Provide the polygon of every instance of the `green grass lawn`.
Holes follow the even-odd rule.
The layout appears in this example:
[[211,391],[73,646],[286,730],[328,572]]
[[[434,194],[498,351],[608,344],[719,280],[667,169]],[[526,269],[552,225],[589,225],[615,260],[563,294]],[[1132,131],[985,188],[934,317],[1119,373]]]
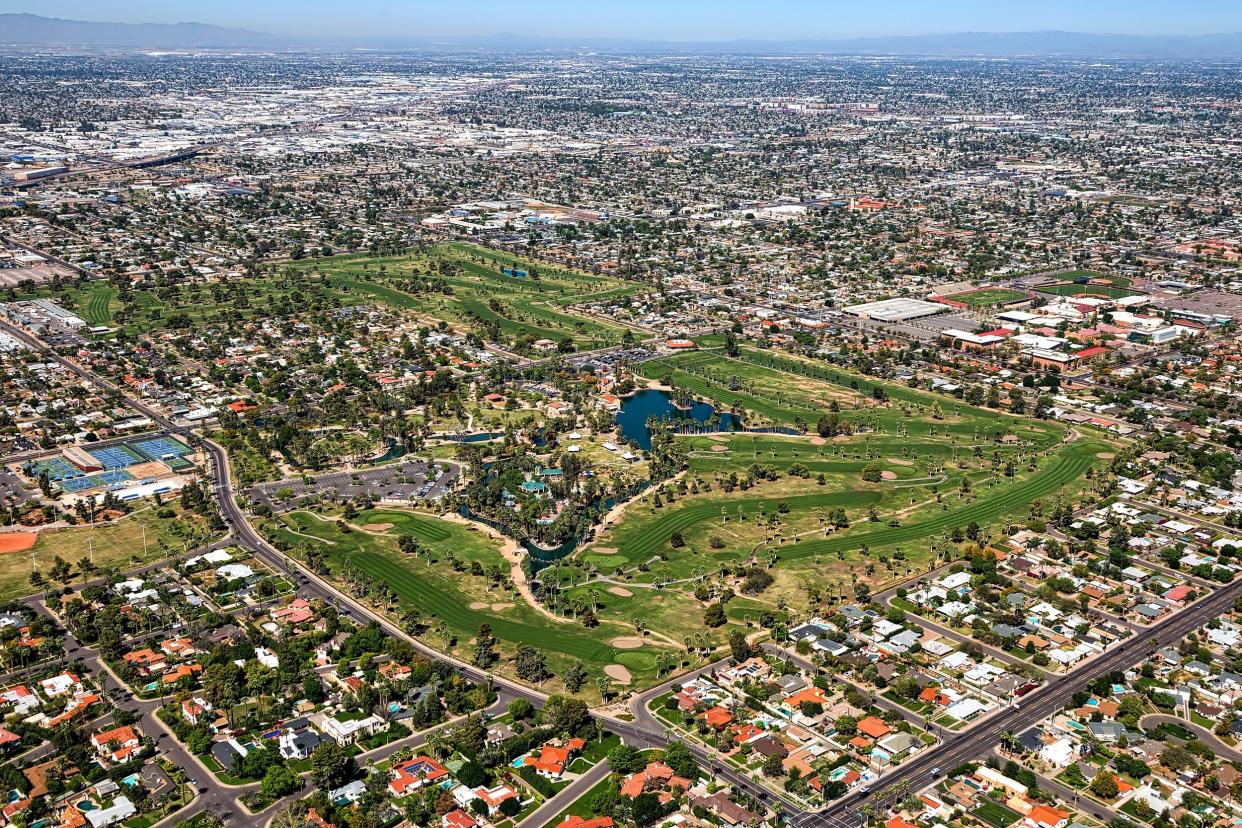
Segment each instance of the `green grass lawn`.
[[[571,338],[578,347],[587,348],[617,343],[626,329],[621,325],[572,312],[572,305],[636,293],[647,288],[608,277],[595,276],[514,257],[463,243],[448,243],[419,252],[380,257],[346,255],[291,263],[294,270],[322,274],[355,301],[378,301],[389,306],[467,326],[494,324],[506,340]],[[512,267],[539,275],[520,279],[501,273],[501,267]],[[450,292],[424,289],[432,278],[447,286]]]
[[942,297],[949,300],[963,303],[971,307],[989,307],[1019,301],[1027,298],[1027,294],[1023,292],[1006,288],[990,287]]
[[[33,548],[27,551],[0,556],[0,600],[9,600],[37,591],[29,582],[33,562],[45,576],[57,555],[74,566],[69,584],[80,582],[84,574],[77,564],[83,558],[92,559],[96,569],[112,565],[123,571],[166,558],[182,551],[184,542],[189,541],[192,548],[212,538],[202,518],[187,516],[173,504],[175,515],[170,518],[158,518],[153,507],[139,505],[134,513],[116,522],[94,526],[87,525],[40,532]],[[143,539],[143,523],[146,537],[145,549]]]
[[1099,285],[1068,282],[1050,285],[1046,285],[1035,288],[1037,292],[1062,296],[1084,296],[1115,299],[1138,295],[1142,295],[1142,292],[1127,287],[1116,285]]
[[1021,819],[1021,814],[996,801],[984,797],[972,813],[976,817],[995,828],[1006,828]]
[[[473,652],[471,640],[485,622],[501,643],[502,671],[512,672],[507,660],[518,643],[532,644],[547,654],[554,673],[579,659],[593,675],[601,675],[605,664],[625,664],[638,684],[655,678],[655,659],[643,649],[619,652],[607,643],[611,638],[632,633],[632,628],[604,620],[599,627],[588,629],[574,622],[556,623],[531,608],[520,598],[498,590],[489,593],[487,577],[452,571],[443,557],[450,549],[459,560],[502,565],[506,575],[510,569],[497,550],[497,543],[481,532],[425,514],[387,509],[361,513],[357,524],[394,523],[394,529],[381,533],[354,531],[344,534],[334,521],[319,518],[307,512],[293,512],[266,526],[269,533],[296,548],[301,544],[313,544],[338,578],[347,563],[391,587],[399,597],[394,616],[414,607],[422,612],[430,628],[441,619],[456,637],[458,654],[469,660]],[[405,530],[417,536],[431,552],[423,555],[404,555],[396,549],[397,532]],[[443,649],[446,642],[431,629],[421,637],[431,645]]]

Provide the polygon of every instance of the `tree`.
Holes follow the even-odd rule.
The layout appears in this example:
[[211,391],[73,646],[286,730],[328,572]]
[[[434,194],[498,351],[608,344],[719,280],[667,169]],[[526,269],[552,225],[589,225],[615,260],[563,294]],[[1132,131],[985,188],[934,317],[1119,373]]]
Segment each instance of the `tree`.
[[676,775],[692,780],[698,777],[698,767],[693,755],[685,744],[681,742],[673,742],[666,748],[663,759],[664,763],[670,767]]
[[353,758],[339,745],[332,741],[325,741],[312,753],[310,776],[313,783],[322,790],[329,791],[346,784],[357,772],[357,767]]
[[784,769],[782,756],[779,754],[773,754],[766,759],[763,764],[762,769],[764,775],[770,777],[777,777],[783,775],[785,771]]
[[515,698],[507,705],[507,712],[512,721],[521,721],[530,717],[534,713],[534,708],[529,700],[522,698]]
[[547,666],[547,660],[544,654],[529,644],[523,643],[518,646],[515,656],[516,673],[520,679],[533,683],[540,683],[550,676]]
[[280,799],[300,789],[302,784],[300,777],[283,765],[271,765],[267,770],[262,780],[260,787],[261,792],[264,797],[273,800]]
[[512,797],[501,802],[499,810],[505,817],[515,817],[521,810],[521,801],[516,797]]
[[548,699],[542,711],[543,722],[557,733],[564,735],[573,734],[589,721],[589,710],[585,702],[579,699],[556,694],[552,694]]
[[636,747],[620,744],[612,749],[608,754],[608,759],[612,772],[620,774],[632,774],[645,767],[646,762],[642,754]]
[[1102,771],[1093,778],[1089,786],[1090,792],[1100,798],[1107,801],[1113,799],[1118,795],[1119,791],[1116,777],[1110,773]]
[[704,613],[704,623],[707,627],[716,628],[723,626],[728,622],[722,603],[713,603],[707,607]]
[[562,681],[569,692],[575,694],[579,692],[585,684],[588,677],[587,672],[581,662],[576,662],[565,670],[562,676]]
[[729,639],[729,645],[732,656],[736,661],[743,661],[750,657],[752,651],[744,633],[740,630],[734,630],[730,632]]
[[483,668],[490,667],[496,658],[495,647],[495,639],[490,630],[490,624],[482,623],[475,641],[474,665]]

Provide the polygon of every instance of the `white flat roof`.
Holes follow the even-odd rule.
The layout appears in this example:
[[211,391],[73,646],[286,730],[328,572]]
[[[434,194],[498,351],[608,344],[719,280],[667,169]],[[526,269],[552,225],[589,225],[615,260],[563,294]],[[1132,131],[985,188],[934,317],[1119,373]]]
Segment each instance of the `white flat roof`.
[[909,298],[893,298],[845,307],[844,311],[856,316],[883,321],[899,321],[933,315],[948,311],[950,306]]

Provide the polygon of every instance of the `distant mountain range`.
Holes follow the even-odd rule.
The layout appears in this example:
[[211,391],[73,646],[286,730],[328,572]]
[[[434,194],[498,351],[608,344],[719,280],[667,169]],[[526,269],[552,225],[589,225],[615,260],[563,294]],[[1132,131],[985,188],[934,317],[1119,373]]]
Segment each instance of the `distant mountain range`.
[[278,39],[268,34],[191,22],[174,24],[93,22],[51,18],[25,13],[0,13],[0,45],[43,46],[51,47],[78,46],[148,49],[268,47],[276,45]]
[[199,23],[137,24],[67,20],[22,13],[0,15],[0,47],[83,47],[137,49],[191,49],[195,48],[288,49],[375,48],[433,51],[570,52],[581,51],[752,54],[802,54],[1013,57],[1042,56],[1081,58],[1138,58],[1201,59],[1242,58],[1242,32],[1196,36],[1101,34],[1055,31],[992,33],[982,32],[834,39],[702,41],[668,41],[613,38],[545,37],[509,34],[463,37],[427,37],[416,34],[352,39],[291,37]]

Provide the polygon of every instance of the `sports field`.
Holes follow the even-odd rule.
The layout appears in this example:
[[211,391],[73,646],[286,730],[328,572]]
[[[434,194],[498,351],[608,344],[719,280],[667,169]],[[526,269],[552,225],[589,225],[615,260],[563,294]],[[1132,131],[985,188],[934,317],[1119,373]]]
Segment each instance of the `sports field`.
[[[114,523],[41,531],[32,547],[0,556],[0,600],[8,600],[38,591],[29,582],[32,562],[45,577],[57,555],[74,566],[70,583],[80,582],[82,573],[76,565],[81,558],[92,558],[96,569],[112,566],[122,571],[165,558],[181,551],[186,540],[193,546],[208,539],[201,517],[184,515],[174,506],[175,517],[157,518],[153,509],[144,508]],[[143,523],[146,528],[146,549],[144,554]]]
[[972,307],[991,307],[1021,301],[1028,298],[1025,292],[999,287],[989,287],[942,297],[948,300],[960,302]]
[[1074,282],[1067,282],[1050,285],[1040,286],[1034,289],[1040,293],[1062,296],[1085,297],[1108,299],[1118,299],[1131,296],[1143,295],[1141,291],[1122,286],[1112,285],[1086,284]]

